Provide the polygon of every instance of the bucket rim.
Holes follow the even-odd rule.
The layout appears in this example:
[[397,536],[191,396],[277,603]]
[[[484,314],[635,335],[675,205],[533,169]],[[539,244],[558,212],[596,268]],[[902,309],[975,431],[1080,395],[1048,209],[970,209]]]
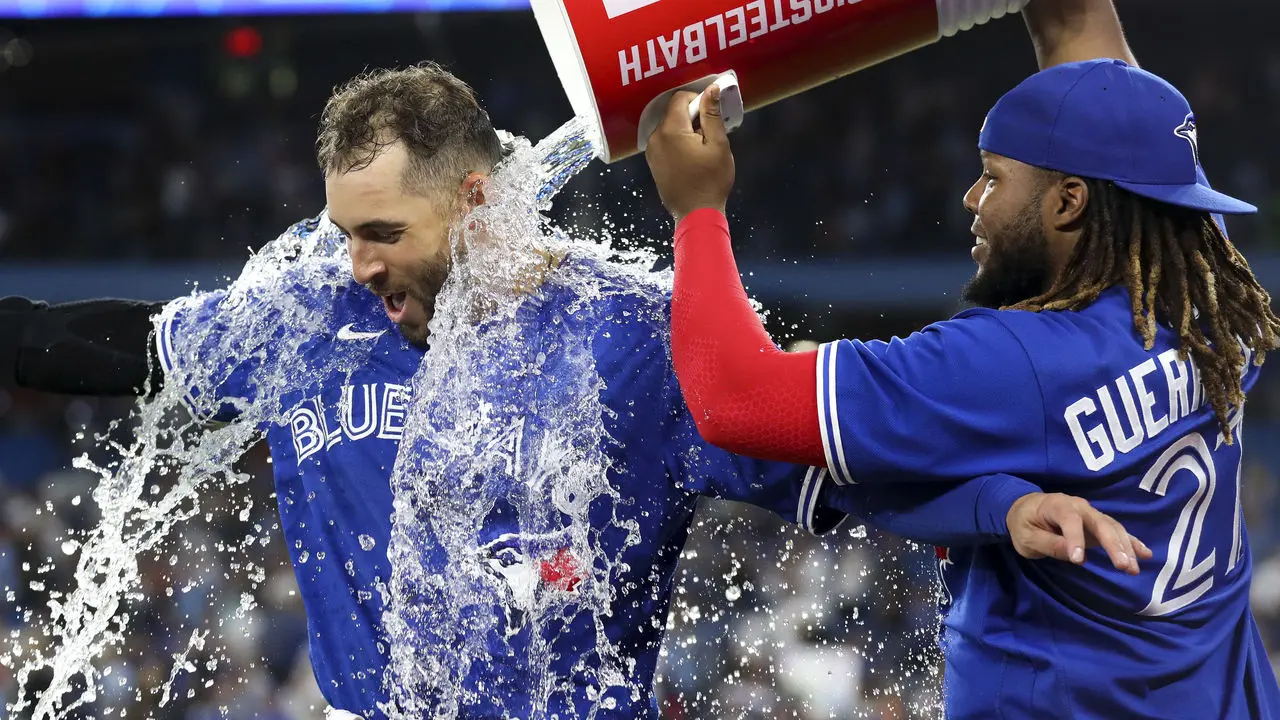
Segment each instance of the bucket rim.
[[607,162],[611,156],[595,94],[577,37],[564,0],[531,0],[531,6],[548,52],[575,116],[584,118],[592,123],[602,156]]

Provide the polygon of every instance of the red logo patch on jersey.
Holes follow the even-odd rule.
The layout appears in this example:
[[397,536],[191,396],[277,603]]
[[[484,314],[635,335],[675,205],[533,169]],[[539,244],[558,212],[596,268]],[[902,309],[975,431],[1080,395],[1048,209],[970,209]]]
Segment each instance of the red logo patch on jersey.
[[938,564],[937,570],[939,583],[939,601],[942,606],[950,605],[953,601],[953,597],[947,582],[946,573],[947,568],[954,565],[950,557],[950,549],[947,547],[935,546],[935,554]]
[[579,564],[567,548],[561,548],[551,561],[540,561],[540,578],[544,582],[566,592],[573,592],[584,576],[579,572]]

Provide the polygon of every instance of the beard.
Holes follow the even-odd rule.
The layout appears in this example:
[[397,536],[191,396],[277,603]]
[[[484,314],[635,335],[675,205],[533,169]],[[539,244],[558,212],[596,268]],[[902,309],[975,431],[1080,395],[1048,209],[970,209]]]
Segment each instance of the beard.
[[419,323],[400,324],[401,334],[412,344],[424,349],[427,345],[430,333],[429,324],[435,313],[437,297],[444,285],[450,271],[451,261],[447,247],[445,252],[421,264],[413,274],[409,286],[405,291],[406,296],[416,301],[424,310],[424,319]]
[[1008,230],[987,238],[988,250],[987,260],[963,289],[962,299],[976,306],[995,309],[1011,306],[1044,293],[1052,276],[1047,240],[1035,209],[1039,203],[1033,203],[1026,208]]

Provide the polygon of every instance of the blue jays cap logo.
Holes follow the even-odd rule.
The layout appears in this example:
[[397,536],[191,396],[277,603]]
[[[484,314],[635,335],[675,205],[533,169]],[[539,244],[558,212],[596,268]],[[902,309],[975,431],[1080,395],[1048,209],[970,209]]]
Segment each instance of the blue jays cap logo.
[[1186,140],[1190,144],[1196,164],[1200,165],[1198,149],[1198,140],[1196,122],[1195,117],[1193,113],[1189,113],[1182,124],[1174,130],[1174,133]]

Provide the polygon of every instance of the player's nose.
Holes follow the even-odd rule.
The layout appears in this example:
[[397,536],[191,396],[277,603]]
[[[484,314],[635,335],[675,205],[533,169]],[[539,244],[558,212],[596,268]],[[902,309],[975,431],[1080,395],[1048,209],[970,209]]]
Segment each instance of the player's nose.
[[976,215],[978,211],[978,206],[981,193],[982,180],[980,177],[968,190],[963,197],[962,202],[965,210],[972,214]]
[[351,258],[353,275],[356,282],[368,286],[372,285],[383,279],[386,273],[386,263],[380,258],[376,247],[372,244],[354,238],[348,241],[349,254]]

